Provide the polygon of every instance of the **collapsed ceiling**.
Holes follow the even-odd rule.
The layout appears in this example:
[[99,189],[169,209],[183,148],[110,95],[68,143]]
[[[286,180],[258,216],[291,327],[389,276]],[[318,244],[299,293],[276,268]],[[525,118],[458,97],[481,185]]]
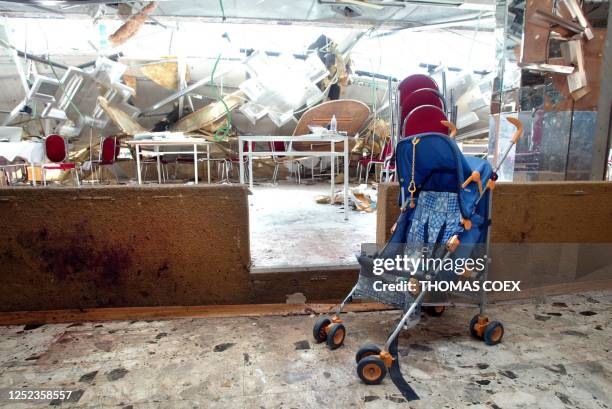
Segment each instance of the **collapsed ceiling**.
[[[379,25],[391,28],[417,29],[421,28],[442,28],[492,30],[494,26],[493,12],[495,4],[495,0],[418,0],[414,1],[376,0],[363,1],[359,0],[306,0],[302,1],[262,0],[255,2],[248,0],[160,0],[156,10],[150,15],[153,19],[149,23],[155,24],[155,19],[194,19],[239,22],[276,22],[280,24],[299,23],[303,24],[360,26]],[[69,1],[41,0],[37,1],[0,1],[0,13],[6,16],[65,18],[91,17],[102,13],[106,17],[122,17],[126,6],[135,5],[139,7],[145,2],[90,0],[75,0]]]

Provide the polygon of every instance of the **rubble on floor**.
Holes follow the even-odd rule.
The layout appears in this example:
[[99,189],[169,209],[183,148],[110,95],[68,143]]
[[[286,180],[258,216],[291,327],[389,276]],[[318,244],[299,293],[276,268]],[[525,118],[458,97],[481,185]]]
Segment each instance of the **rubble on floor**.
[[[550,297],[538,303],[527,301],[491,305],[488,315],[504,323],[506,331],[503,343],[491,348],[470,337],[466,325],[476,310],[465,308],[451,308],[441,317],[425,316],[417,328],[402,333],[400,341],[401,369],[421,399],[407,404],[388,377],[380,386],[366,386],[356,377],[354,356],[358,348],[367,342],[381,344],[399,316],[399,311],[348,313],[345,317],[348,334],[344,346],[334,351],[313,341],[311,331],[315,316],[185,319],[162,321],[124,321],[0,327],[0,390],[19,389],[61,388],[75,391],[71,402],[63,402],[62,407],[97,408],[148,407],[179,408],[195,407],[294,408],[331,407],[384,408],[395,407],[426,408],[561,408],[565,407],[608,408],[612,399],[612,357],[610,352],[612,292],[593,292],[582,294]],[[50,401],[11,402],[3,400],[0,407],[21,408],[48,407]]]

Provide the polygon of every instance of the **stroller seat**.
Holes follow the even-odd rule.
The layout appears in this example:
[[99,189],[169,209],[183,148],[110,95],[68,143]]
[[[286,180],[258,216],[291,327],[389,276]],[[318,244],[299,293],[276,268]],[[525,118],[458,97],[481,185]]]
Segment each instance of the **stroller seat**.
[[[388,291],[376,291],[374,283],[378,281],[387,284],[395,284],[408,281],[411,277],[422,278],[427,271],[386,270],[381,274],[376,274],[373,267],[376,259],[392,258],[398,255],[416,259],[422,256],[429,257],[433,255],[437,248],[443,247],[446,242],[453,236],[463,231],[460,221],[460,214],[457,194],[451,192],[425,191],[420,194],[413,212],[411,224],[407,232],[406,239],[398,243],[390,243],[378,254],[362,254],[357,257],[361,268],[353,297],[356,299],[373,300],[403,309],[415,301],[415,296],[411,292]],[[455,280],[455,274],[443,276],[448,280]]]
[[452,236],[461,232],[459,204],[457,194],[452,192],[424,191],[420,195],[416,205],[410,228],[407,237],[407,242],[414,243],[421,243],[425,245],[433,245],[437,243],[446,243]]

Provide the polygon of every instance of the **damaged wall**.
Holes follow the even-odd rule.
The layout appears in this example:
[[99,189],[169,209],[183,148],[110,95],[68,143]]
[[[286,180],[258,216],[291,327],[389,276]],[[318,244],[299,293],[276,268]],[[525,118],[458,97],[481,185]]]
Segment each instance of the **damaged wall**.
[[187,305],[244,303],[249,301],[248,279],[249,243],[247,189],[239,186],[143,187],[135,188],[122,186],[73,189],[56,188],[50,189],[9,188],[0,190],[0,216],[3,233],[0,243],[0,259],[2,282],[0,290],[1,311],[123,306]]
[[[0,224],[4,232],[0,241],[1,311],[104,307],[265,303],[284,303],[289,294],[302,293],[308,302],[339,300],[356,282],[357,270],[304,271],[298,267],[294,273],[249,273],[248,189],[240,186],[200,186],[98,187],[37,189],[13,188],[0,190]],[[612,200],[612,184],[595,182],[499,184],[495,190],[491,279],[520,279],[522,289],[535,289],[567,283],[596,286],[603,280],[612,280],[611,260],[612,216],[609,205]],[[398,185],[380,183],[378,196],[377,241],[383,244],[399,212],[397,205]]]

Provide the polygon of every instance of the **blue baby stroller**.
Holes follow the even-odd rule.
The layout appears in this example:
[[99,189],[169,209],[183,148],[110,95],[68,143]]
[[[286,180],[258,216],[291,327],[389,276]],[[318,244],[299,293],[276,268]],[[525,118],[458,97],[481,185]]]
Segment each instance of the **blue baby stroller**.
[[[499,322],[490,320],[485,314],[485,293],[480,285],[478,290],[459,294],[428,290],[432,283],[483,282],[487,280],[488,261],[487,256],[490,224],[491,192],[494,188],[498,170],[522,132],[522,126],[517,119],[507,118],[517,128],[512,141],[494,170],[486,160],[464,156],[453,139],[445,134],[433,132],[417,134],[401,140],[396,147],[396,160],[397,178],[400,184],[400,199],[401,213],[392,230],[392,237],[381,251],[365,252],[358,256],[360,271],[358,282],[339,306],[334,317],[320,317],[313,327],[313,336],[317,342],[325,342],[333,350],[342,345],[347,331],[340,316],[344,306],[354,298],[375,300],[403,309],[404,313],[382,348],[376,345],[365,345],[356,354],[357,374],[365,384],[379,384],[389,372],[393,381],[408,400],[419,398],[403,378],[399,369],[397,346],[399,332],[407,325],[417,322],[422,308],[433,315],[441,315],[452,294],[466,297],[481,309],[469,324],[470,333],[490,346],[501,342],[505,327]],[[403,258],[440,261],[398,268],[398,264],[388,263],[392,267],[381,269],[386,260],[400,260]],[[451,266],[464,265],[466,259],[485,259],[482,269],[455,268]],[[386,283],[405,290],[380,291]],[[451,269],[441,267],[450,263]]]

